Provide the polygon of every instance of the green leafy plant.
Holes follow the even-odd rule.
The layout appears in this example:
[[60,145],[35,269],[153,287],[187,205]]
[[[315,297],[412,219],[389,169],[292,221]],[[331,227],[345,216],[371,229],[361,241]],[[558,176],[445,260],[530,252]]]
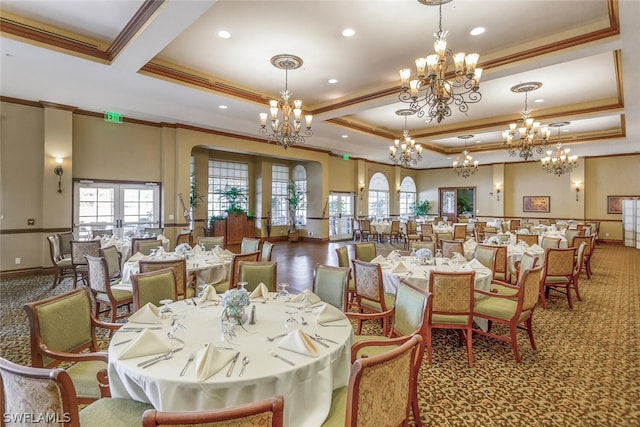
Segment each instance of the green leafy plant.
[[426,201],[418,202],[413,206],[413,212],[414,216],[418,217],[423,216],[427,216],[431,208],[430,203],[431,202],[424,200]]
[[297,186],[293,180],[290,180],[287,186],[287,198],[289,213],[289,232],[296,232],[296,212],[298,209],[304,203],[306,194],[301,188]]
[[196,208],[205,196],[206,195],[198,195],[198,183],[193,173],[190,178],[190,185],[189,202],[191,208]]
[[209,219],[209,228],[214,228],[214,222],[217,221],[223,221],[227,219],[223,216],[219,215],[212,215]]
[[245,213],[246,195],[242,189],[238,187],[233,186],[225,187],[225,191],[221,195],[222,199],[228,202],[228,206],[226,210],[227,213]]

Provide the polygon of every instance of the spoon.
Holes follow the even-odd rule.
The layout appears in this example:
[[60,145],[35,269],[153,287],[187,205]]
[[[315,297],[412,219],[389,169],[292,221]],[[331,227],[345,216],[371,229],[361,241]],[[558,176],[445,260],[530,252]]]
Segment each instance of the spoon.
[[245,355],[242,360],[242,365],[243,365],[239,374],[240,377],[242,377],[244,373],[246,366],[249,362],[249,360]]
[[287,335],[286,333],[284,334],[277,335],[273,337],[268,337],[266,338],[270,341],[274,341],[274,340],[285,336]]

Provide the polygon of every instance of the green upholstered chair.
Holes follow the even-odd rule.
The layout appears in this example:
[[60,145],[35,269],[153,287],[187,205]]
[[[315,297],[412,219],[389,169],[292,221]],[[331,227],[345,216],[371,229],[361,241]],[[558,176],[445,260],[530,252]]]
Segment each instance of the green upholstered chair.
[[271,261],[273,249],[275,245],[269,241],[265,241],[262,246],[260,257],[260,261]]
[[496,245],[496,256],[495,269],[492,270],[493,274],[493,278],[501,281],[510,282],[510,277],[508,267],[507,250],[507,246],[503,245]]
[[[418,226],[416,221],[412,220],[406,223],[405,229],[406,233],[405,240],[405,248],[409,248],[410,242],[414,241],[418,241],[422,240],[423,233],[418,232]],[[422,231],[422,225],[421,228]]]
[[473,367],[472,330],[473,316],[475,272],[451,272],[431,271],[429,279],[429,291],[431,295],[429,303],[427,330],[426,334],[428,361],[432,363],[432,329],[455,329],[461,334],[461,340],[466,344],[468,366]]
[[250,292],[254,291],[260,283],[264,283],[266,285],[270,292],[275,292],[277,281],[277,262],[269,261],[240,261],[238,265],[238,277],[236,284],[239,282],[247,282],[245,289]]
[[114,245],[113,245],[99,249],[99,256],[105,258],[108,268],[108,274],[112,282],[120,280],[121,274],[121,254]]
[[167,299],[175,301],[177,299],[176,276],[174,268],[164,268],[166,269],[157,270],[144,273],[136,274],[132,276],[133,292],[133,309],[137,310],[148,303],[151,303],[157,306],[161,305],[160,301]]
[[436,244],[435,242],[427,241],[410,241],[409,246],[409,250],[412,251],[416,251],[420,249],[427,249],[431,250],[432,254],[435,255],[436,253]]
[[524,271],[534,268],[537,264],[538,258],[528,253],[524,253],[521,259],[516,262],[516,272],[515,277],[516,283],[512,286],[508,282],[493,279],[491,285],[491,292],[503,294],[514,294],[513,286],[517,286],[521,286]]
[[71,247],[70,242],[76,239],[72,231],[56,234],[59,243],[60,249],[60,253],[63,258],[71,258]]
[[178,299],[182,299],[194,297],[196,293],[196,277],[195,272],[188,274],[187,273],[186,259],[164,259],[160,260],[139,260],[139,272],[144,273],[169,268],[174,269],[176,281],[176,293]]
[[453,240],[453,234],[450,232],[435,232],[435,240],[438,248],[442,249],[442,241],[445,240]]
[[523,241],[528,244],[527,245],[531,246],[535,244],[537,245],[539,243],[539,239],[538,235],[534,234],[523,234],[519,233],[517,234],[516,235],[516,243],[520,243],[518,242]]
[[347,245],[335,249],[337,255],[338,261],[338,267],[349,268],[348,291],[348,302],[349,308],[355,300],[355,283],[351,271],[351,264]]
[[144,230],[144,234],[152,236],[158,236],[163,235],[164,231],[164,227],[146,227]]
[[[110,280],[107,260],[103,257],[98,257],[86,256],[88,264],[88,278],[89,286],[93,294],[95,303],[95,317],[99,316],[101,305],[107,306],[110,313],[110,319],[113,323],[119,318],[129,317],[130,309],[130,305],[133,301],[133,294],[131,290],[118,287],[117,284],[112,284]],[[122,306],[127,306],[127,313],[118,316],[118,308]]]
[[378,355],[357,360],[353,363],[348,386],[334,390],[329,414],[322,427],[347,426],[391,426],[408,425],[413,399],[413,390],[418,374],[418,366],[417,362],[422,339],[419,335],[396,339],[404,342],[391,350]]
[[253,261],[251,262],[259,261],[260,251],[256,251],[254,252],[245,253],[239,254],[235,254],[232,259],[229,268],[229,279],[218,283],[214,284],[214,289],[215,287],[217,293],[223,293],[232,288],[235,288],[238,280],[239,274],[239,263],[242,261]]
[[282,427],[284,420],[284,397],[279,394],[270,398],[233,407],[211,410],[176,412],[161,412],[154,409],[147,410],[143,415],[142,427],[156,427],[187,426],[191,425],[213,427],[217,426],[224,427],[242,426],[261,427]]
[[46,425],[63,425],[69,427],[91,426],[96,427],[126,427],[140,425],[144,411],[153,407],[148,404],[134,401],[129,399],[111,398],[102,398],[78,410],[78,400],[73,382],[67,371],[59,368],[50,369],[21,366],[0,357],[0,405],[4,414],[23,415],[28,414],[45,415],[60,420],[60,424],[52,423]]
[[[488,320],[490,325],[489,330],[473,329],[474,333],[510,343],[517,363],[521,363],[517,340],[517,333],[519,325],[523,325],[527,332],[532,349],[536,350],[536,346],[532,326],[532,316],[539,299],[539,291],[543,273],[543,265],[523,271],[519,286],[504,285],[513,291],[509,294],[499,294],[477,290],[485,297],[477,299],[474,306],[473,315]],[[491,323],[500,323],[509,326],[509,335],[501,335],[491,332]]]
[[543,308],[546,308],[546,303],[550,290],[554,290],[566,294],[569,307],[573,308],[571,293],[575,265],[576,247],[563,249],[557,248],[550,248],[545,250],[544,272],[540,292],[541,301]]
[[[366,262],[356,259],[352,260],[356,295],[355,300],[355,305],[358,313],[385,313],[381,320],[384,333],[387,334],[389,329],[389,319],[395,300],[395,295],[385,293],[384,288],[381,267],[379,264]],[[358,319],[358,327],[357,334],[361,333],[363,319]]]
[[350,272],[349,268],[330,266],[326,265],[316,264],[314,272],[313,288],[313,292],[320,297],[322,301],[331,305],[339,309],[344,312],[348,310],[348,281]]
[[61,254],[58,237],[57,235],[47,236],[51,261],[55,271],[54,279],[52,288],[55,288],[65,278],[74,278],[74,272],[70,258],[63,258]]
[[213,249],[217,246],[224,250],[224,246],[225,236],[215,236],[213,237],[198,237],[197,242],[198,245],[204,246],[204,249],[209,251]]
[[28,316],[30,331],[31,363],[32,367],[53,368],[64,362],[74,362],[66,369],[74,383],[80,403],[88,403],[97,399],[102,395],[97,373],[107,367],[107,352],[99,352],[95,329],[99,327],[112,330],[118,329],[122,325],[102,322],[93,315],[89,289],[81,288],[38,301],[25,304],[24,308]]
[[355,244],[355,259],[366,262],[369,262],[375,258],[377,254],[376,246],[374,242],[369,242],[365,243],[359,243]]
[[76,287],[79,277],[86,285],[87,283],[88,267],[87,266],[86,255],[95,256],[95,257],[99,256],[100,242],[94,240],[84,241],[77,241],[73,240],[70,241],[71,249],[71,262],[74,273],[74,287]]
[[249,253],[259,251],[260,244],[260,240],[261,239],[244,237],[241,242],[241,248],[240,252],[243,253]]
[[158,239],[154,238],[132,238],[132,247],[131,256],[139,252],[145,255],[150,255],[152,251],[158,248],[163,246],[162,241]]
[[443,257],[448,258],[452,258],[455,253],[462,254],[460,255],[464,256],[464,247],[462,242],[458,240],[449,240],[443,239],[439,241],[442,252]]
[[553,248],[559,248],[560,246],[561,239],[559,238],[544,236],[542,239],[540,246],[544,249]]
[[474,258],[478,260],[481,264],[492,271],[496,270],[495,269],[497,246],[493,245],[477,244],[474,254]]

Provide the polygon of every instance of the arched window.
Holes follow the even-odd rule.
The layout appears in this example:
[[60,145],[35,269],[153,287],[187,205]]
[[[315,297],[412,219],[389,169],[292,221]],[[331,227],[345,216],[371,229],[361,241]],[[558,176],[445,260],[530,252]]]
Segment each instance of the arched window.
[[417,192],[415,182],[412,177],[407,176],[402,179],[400,187],[399,200],[399,212],[400,216],[409,216],[413,214],[413,208],[416,202],[416,194]]
[[307,198],[308,194],[307,185],[307,176],[306,169],[301,165],[296,165],[293,169],[292,173],[292,177],[293,181],[297,188],[303,192],[305,196],[296,211],[295,224],[302,225],[306,225],[307,211]]
[[389,216],[389,183],[385,175],[377,171],[371,178],[369,183],[368,200],[368,215],[377,218],[385,218]]

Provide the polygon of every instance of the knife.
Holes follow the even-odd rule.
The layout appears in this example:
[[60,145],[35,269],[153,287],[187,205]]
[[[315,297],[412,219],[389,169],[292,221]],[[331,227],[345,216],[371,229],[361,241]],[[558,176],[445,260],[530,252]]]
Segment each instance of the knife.
[[163,328],[161,327],[157,326],[159,327],[123,327],[119,329],[119,331],[132,332],[140,332],[145,329],[154,330],[159,330]]
[[173,357],[174,354],[179,351],[183,349],[182,348],[178,348],[180,349],[173,350],[166,354],[162,357],[153,361],[142,366],[143,369],[151,366],[163,360],[167,360]]
[[180,349],[173,350],[168,352],[139,363],[136,365],[139,367],[143,367],[143,366],[157,361],[167,356],[173,352],[176,352],[182,350],[182,348],[178,348]]
[[312,336],[310,336],[311,339],[327,348],[329,348],[329,345],[328,345],[317,338]]
[[240,352],[237,352],[231,361],[231,364],[226,374],[227,377],[230,377],[237,361],[239,356]]
[[317,334],[316,333],[316,338],[320,339],[319,340],[331,342],[331,343],[338,344],[337,342],[331,339],[326,338],[321,336]]

